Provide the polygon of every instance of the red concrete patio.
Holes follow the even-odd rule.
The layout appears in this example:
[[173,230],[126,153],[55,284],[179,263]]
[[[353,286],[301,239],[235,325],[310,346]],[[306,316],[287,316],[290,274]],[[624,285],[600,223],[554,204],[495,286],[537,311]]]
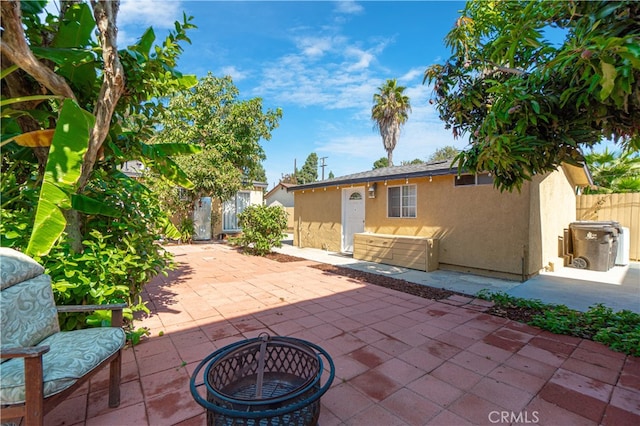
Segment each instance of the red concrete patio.
[[437,302],[372,285],[367,285],[309,267],[313,261],[284,263],[243,255],[221,243],[170,247],[181,267],[166,277],[158,277],[145,288],[151,315],[137,324],[151,328],[151,337],[124,353],[120,408],[107,408],[107,370],[100,374],[44,418],[47,425],[204,425],[206,411],[194,402],[189,390],[190,373],[205,356],[225,345],[266,332],[275,335],[289,335],[312,341],[328,351],[336,364],[336,377],[331,388],[322,398],[320,425],[447,425],[532,423],[544,425],[640,425],[640,358],[626,356],[591,341],[548,333],[530,326],[485,314],[486,302],[457,296]]

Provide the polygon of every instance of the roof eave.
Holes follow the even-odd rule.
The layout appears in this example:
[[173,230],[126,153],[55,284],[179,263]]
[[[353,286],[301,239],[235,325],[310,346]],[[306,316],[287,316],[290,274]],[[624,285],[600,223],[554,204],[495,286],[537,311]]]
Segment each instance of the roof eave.
[[595,186],[592,175],[586,164],[583,164],[582,167],[566,163],[562,163],[562,168],[564,169],[565,173],[572,181],[573,185],[581,187],[589,187],[594,188]]
[[295,191],[320,188],[333,186],[352,185],[364,183],[381,182],[387,180],[396,180],[449,175],[458,174],[458,168],[449,168],[447,169],[429,170],[396,174],[391,174],[387,175],[345,179],[336,179],[328,181],[320,181],[307,184],[298,185],[288,188],[287,191]]

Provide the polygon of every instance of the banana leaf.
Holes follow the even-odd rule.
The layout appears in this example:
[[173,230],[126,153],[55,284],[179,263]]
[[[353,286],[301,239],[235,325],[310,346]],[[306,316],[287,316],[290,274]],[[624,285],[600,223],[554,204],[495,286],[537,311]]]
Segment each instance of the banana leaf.
[[46,166],[38,203],[34,225],[26,253],[32,256],[41,256],[47,254],[53,245],[65,229],[66,221],[60,208],[71,208],[71,199],[70,194],[74,193],[75,185],[80,176],[83,159],[88,147],[90,133],[95,121],[95,117],[78,106],[73,100],[68,99],[64,101],[53,137]]

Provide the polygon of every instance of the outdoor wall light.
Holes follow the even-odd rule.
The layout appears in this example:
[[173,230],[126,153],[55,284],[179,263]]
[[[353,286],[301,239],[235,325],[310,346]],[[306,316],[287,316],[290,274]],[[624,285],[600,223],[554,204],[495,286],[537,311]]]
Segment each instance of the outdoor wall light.
[[431,181],[433,180],[431,174],[429,177],[429,182],[433,182]]
[[374,183],[368,188],[368,194],[369,198],[373,199],[376,195],[376,191],[377,185],[378,184]]

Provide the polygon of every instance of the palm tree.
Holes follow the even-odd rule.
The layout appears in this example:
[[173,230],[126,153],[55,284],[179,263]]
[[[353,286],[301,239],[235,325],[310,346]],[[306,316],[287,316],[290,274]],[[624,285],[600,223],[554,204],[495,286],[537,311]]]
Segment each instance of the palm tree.
[[585,160],[592,173],[594,182],[599,188],[595,190],[587,190],[587,193],[600,193],[615,192],[619,193],[628,192],[636,192],[640,191],[640,155],[636,152],[625,151],[627,152],[609,151],[607,147],[604,152],[598,153],[593,151],[585,155]]
[[375,122],[374,127],[378,129],[382,137],[384,148],[387,152],[388,158],[388,165],[393,167],[392,157],[392,153],[398,141],[401,127],[408,119],[408,114],[411,110],[409,98],[403,94],[405,87],[397,85],[396,79],[388,79],[384,85],[378,88],[378,92],[373,95],[374,106],[372,108],[372,120]]

